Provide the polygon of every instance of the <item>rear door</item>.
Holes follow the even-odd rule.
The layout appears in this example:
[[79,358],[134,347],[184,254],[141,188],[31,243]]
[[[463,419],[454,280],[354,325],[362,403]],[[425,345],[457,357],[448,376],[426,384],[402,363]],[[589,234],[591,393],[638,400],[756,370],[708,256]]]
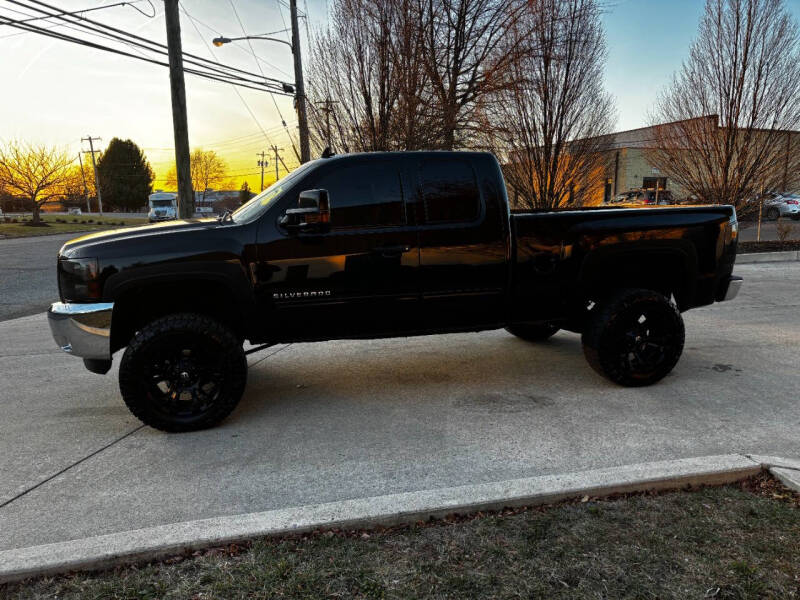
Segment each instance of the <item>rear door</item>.
[[270,259],[270,268],[275,272],[269,292],[277,314],[275,326],[285,332],[280,336],[316,339],[381,335],[406,331],[412,324],[413,314],[418,305],[418,278],[419,254],[416,230],[407,210],[403,163],[401,159],[332,160],[329,166],[303,184],[304,189],[327,189],[331,209],[330,232],[289,235],[279,247],[282,257]]
[[418,162],[416,171],[417,179],[416,209],[420,222],[420,279],[424,317],[431,328],[463,329],[493,326],[501,321],[507,276],[507,209],[497,188],[499,173],[494,177],[494,168],[479,174],[481,156],[452,154],[424,158]]

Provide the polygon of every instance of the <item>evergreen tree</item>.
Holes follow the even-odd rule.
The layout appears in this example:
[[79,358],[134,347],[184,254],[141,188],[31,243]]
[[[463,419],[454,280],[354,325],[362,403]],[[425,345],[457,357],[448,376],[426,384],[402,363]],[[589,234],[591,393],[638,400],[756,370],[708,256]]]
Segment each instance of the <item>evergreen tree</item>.
[[132,140],[123,140],[114,137],[97,162],[98,177],[104,204],[119,210],[135,210],[139,209],[147,204],[148,196],[152,192],[153,172],[142,150]]
[[249,185],[247,181],[244,181],[239,191],[239,196],[240,204],[244,204],[250,200],[255,194],[251,191]]

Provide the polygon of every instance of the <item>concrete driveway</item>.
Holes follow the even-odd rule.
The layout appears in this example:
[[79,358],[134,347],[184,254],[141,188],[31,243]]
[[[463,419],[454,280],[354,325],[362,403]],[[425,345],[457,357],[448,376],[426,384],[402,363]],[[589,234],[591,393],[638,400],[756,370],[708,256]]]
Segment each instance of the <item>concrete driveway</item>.
[[241,405],[221,427],[200,433],[169,435],[141,426],[126,410],[118,394],[115,369],[105,377],[87,373],[78,360],[56,351],[42,314],[0,323],[0,475],[0,550],[187,520],[385,494],[590,469],[657,460],[739,452],[800,457],[800,296],[800,263],[773,263],[738,267],[747,282],[738,299],[687,313],[687,350],[673,374],[657,386],[641,389],[622,389],[595,375],[585,363],[577,334],[559,333],[546,345],[530,345],[501,331],[392,340],[344,341],[275,347],[250,356],[249,385]]

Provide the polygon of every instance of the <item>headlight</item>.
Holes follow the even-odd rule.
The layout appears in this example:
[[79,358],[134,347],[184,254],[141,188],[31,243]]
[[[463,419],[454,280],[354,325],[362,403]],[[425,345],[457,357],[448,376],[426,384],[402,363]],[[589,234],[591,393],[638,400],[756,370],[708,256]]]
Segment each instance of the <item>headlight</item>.
[[58,279],[60,296],[64,302],[80,302],[100,299],[102,292],[99,277],[98,262],[96,258],[80,258],[76,259],[62,258],[58,260]]

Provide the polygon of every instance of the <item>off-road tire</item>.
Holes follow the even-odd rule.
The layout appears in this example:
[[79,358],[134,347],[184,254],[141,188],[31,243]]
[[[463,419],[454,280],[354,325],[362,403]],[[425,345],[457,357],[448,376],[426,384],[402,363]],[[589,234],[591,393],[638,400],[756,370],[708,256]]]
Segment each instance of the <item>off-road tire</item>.
[[679,310],[663,295],[655,291],[643,289],[626,289],[617,292],[595,306],[582,336],[584,354],[589,364],[595,371],[614,382],[624,386],[634,387],[651,385],[665,377],[676,365],[683,350],[685,335],[684,323]]
[[538,342],[545,341],[559,331],[559,327],[554,325],[545,323],[546,324],[514,324],[506,326],[504,330],[519,338],[531,342]]
[[[123,398],[130,411],[143,423],[160,430],[170,432],[194,431],[211,427],[219,423],[235,409],[245,389],[247,374],[247,363],[241,342],[231,330],[211,318],[197,314],[186,313],[169,315],[153,321],[137,332],[125,351],[120,365],[119,384]],[[190,377],[196,377],[196,382],[190,385]],[[198,397],[204,404],[196,406]]]

